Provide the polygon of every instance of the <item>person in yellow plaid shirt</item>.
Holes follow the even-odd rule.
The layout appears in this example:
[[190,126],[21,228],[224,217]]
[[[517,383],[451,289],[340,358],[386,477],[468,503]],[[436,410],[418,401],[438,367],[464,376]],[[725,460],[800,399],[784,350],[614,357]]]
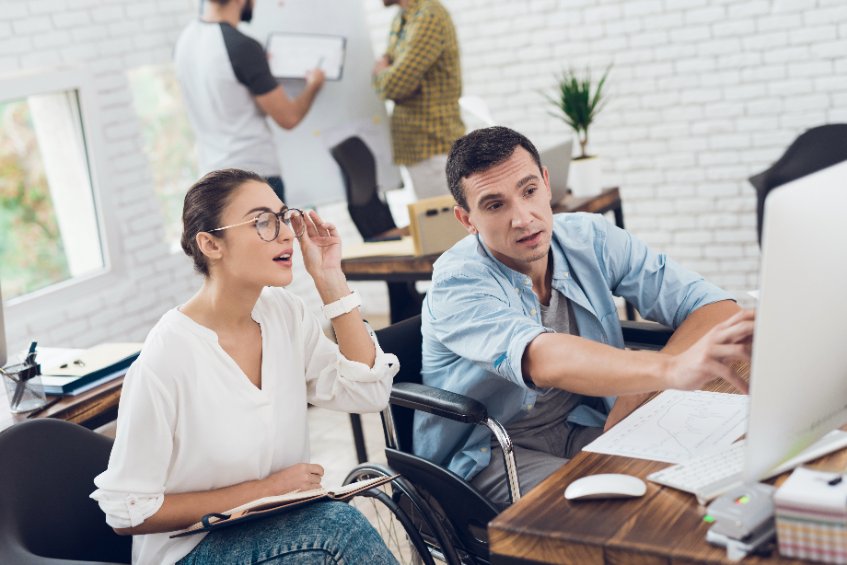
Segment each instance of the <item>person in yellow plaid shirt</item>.
[[407,166],[417,198],[424,198],[448,194],[445,170],[447,154],[453,142],[465,133],[458,102],[462,86],[457,37],[450,15],[439,0],[382,0],[385,6],[399,5],[400,10],[392,23],[387,51],[376,63],[373,71],[375,88],[382,98],[392,100],[395,104],[391,121],[394,162]]

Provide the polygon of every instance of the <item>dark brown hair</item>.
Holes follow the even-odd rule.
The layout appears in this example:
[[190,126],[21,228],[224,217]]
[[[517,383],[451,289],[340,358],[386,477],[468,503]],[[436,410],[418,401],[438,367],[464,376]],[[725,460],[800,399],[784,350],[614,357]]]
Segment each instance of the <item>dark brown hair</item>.
[[208,278],[209,274],[207,259],[198,246],[196,240],[196,234],[220,227],[220,219],[233,191],[248,181],[266,182],[264,178],[252,172],[236,169],[224,169],[208,173],[194,184],[185,195],[182,217],[183,231],[181,238],[181,248],[193,260],[195,270]]
[[469,212],[467,202],[462,185],[462,179],[476,173],[485,171],[504,162],[511,157],[517,147],[523,147],[532,157],[541,172],[541,163],[538,151],[529,139],[518,132],[506,127],[496,126],[472,131],[455,142],[450,151],[446,166],[446,174],[449,188],[457,204]]

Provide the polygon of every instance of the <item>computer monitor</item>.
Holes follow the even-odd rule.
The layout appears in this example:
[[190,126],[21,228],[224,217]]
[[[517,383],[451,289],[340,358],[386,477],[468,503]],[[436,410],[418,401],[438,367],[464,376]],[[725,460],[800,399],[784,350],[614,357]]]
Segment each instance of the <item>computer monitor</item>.
[[782,186],[770,192],[765,207],[759,302],[756,317],[751,369],[750,408],[745,455],[744,480],[755,481],[767,477],[772,469],[796,455],[825,434],[847,423],[847,336],[847,255],[844,248],[847,243],[847,162],[843,162]]
[[542,165],[547,167],[550,180],[552,197],[551,201],[553,205],[558,204],[567,194],[567,184],[572,152],[572,140],[555,145],[539,153]]
[[4,323],[3,302],[2,295],[2,291],[0,288],[0,367],[4,366],[7,361],[7,348],[5,336]]

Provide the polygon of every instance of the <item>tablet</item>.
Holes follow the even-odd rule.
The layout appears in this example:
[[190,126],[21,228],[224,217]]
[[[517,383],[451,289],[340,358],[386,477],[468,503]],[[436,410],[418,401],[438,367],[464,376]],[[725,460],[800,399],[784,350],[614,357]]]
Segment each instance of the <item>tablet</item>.
[[274,77],[282,79],[304,79],[308,71],[320,67],[324,72],[327,80],[337,81],[342,78],[345,54],[346,38],[342,36],[331,35],[276,32],[269,35],[266,48],[271,72]]

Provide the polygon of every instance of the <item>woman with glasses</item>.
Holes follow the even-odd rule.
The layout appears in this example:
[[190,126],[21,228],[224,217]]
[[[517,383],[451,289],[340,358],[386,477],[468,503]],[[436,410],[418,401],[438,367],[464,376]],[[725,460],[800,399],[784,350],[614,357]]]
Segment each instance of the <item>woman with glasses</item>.
[[[107,470],[94,479],[98,488],[93,494],[117,533],[134,535],[133,563],[298,563],[397,563],[363,515],[343,502],[323,502],[211,532],[171,539],[172,531],[184,529],[211,513],[220,513],[254,499],[319,487],[324,469],[309,462],[307,403],[348,412],[374,412],[386,407],[392,380],[399,367],[396,356],[384,353],[360,315],[358,294],[350,292],[340,267],[341,242],[335,227],[315,214],[286,207],[262,178],[250,172],[231,169],[209,173],[188,190],[184,201],[182,247],[204,279],[200,290],[182,305],[167,312],[148,335],[141,354],[125,378],[120,404],[116,438]],[[337,336],[337,346],[323,334],[319,322],[299,298],[282,288],[291,282],[295,239]]]

